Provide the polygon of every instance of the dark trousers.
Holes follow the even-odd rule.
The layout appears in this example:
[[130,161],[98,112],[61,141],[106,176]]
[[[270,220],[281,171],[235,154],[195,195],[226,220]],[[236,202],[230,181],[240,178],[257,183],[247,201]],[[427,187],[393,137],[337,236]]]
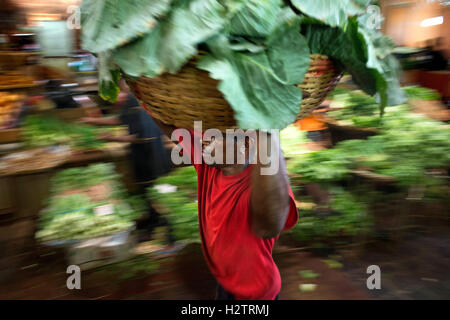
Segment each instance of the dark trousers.
[[138,189],[136,193],[140,195],[144,199],[146,200],[147,206],[147,217],[144,218],[137,223],[137,228],[143,230],[147,230],[148,234],[151,235],[156,227],[161,226],[167,226],[168,230],[167,231],[167,241],[169,245],[175,243],[175,239],[173,229],[172,227],[165,217],[158,213],[152,206],[151,201],[147,196],[147,189],[152,187],[152,183],[148,183],[144,184],[140,183],[142,184],[138,184]]
[[[236,300],[233,294],[232,294],[228,292],[219,284],[218,283],[217,287],[215,300]],[[279,300],[279,293],[275,298],[274,300]]]

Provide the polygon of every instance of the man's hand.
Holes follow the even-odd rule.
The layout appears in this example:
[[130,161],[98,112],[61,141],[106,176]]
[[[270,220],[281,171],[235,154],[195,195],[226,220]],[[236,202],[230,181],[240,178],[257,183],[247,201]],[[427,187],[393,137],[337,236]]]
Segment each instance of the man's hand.
[[99,134],[97,137],[98,140],[109,141],[115,141],[114,138],[114,137],[111,133],[107,132],[102,132],[104,133]]
[[119,125],[121,124],[120,120],[118,116],[113,116],[111,117],[84,117],[79,120],[79,122],[86,124],[102,126],[114,126]]
[[91,117],[83,117],[79,119],[79,122],[85,124],[94,124],[94,123],[96,119],[97,118]]

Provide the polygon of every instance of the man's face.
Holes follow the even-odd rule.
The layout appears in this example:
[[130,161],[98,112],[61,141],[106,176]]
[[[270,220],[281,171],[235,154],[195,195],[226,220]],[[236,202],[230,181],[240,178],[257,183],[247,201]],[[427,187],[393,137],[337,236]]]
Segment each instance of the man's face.
[[[227,139],[223,137],[216,138],[212,137],[210,141],[202,140],[202,154],[203,160],[211,166],[219,168],[223,168],[238,164],[238,160],[239,156],[243,157],[247,160],[248,154],[248,148],[247,142],[242,143],[240,147],[235,138]],[[233,163],[227,163],[227,148],[228,144],[230,149],[228,152],[230,152],[229,158],[233,159]],[[211,159],[212,163],[205,160],[206,159]]]

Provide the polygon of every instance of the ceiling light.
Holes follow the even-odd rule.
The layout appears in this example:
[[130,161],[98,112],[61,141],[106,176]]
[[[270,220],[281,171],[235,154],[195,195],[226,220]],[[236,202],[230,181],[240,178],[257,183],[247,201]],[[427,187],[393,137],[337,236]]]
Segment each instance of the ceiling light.
[[428,27],[443,24],[444,19],[443,16],[439,16],[437,17],[429,18],[422,21],[420,25],[422,26],[420,27]]

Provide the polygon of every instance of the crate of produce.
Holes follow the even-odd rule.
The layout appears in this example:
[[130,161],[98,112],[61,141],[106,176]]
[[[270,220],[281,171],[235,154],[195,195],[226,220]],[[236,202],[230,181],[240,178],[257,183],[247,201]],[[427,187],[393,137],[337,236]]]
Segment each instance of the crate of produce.
[[120,262],[128,259],[133,255],[133,251],[136,244],[135,237],[132,236],[130,231],[122,232],[110,236],[85,240],[66,247],[66,254],[67,262],[71,265],[75,265],[79,266],[81,270],[86,270],[112,263]]
[[[110,239],[119,239],[114,235],[134,231],[135,221],[146,211],[145,200],[128,195],[119,179],[112,164],[101,163],[85,167],[65,169],[56,174],[50,181],[50,196],[48,200],[46,209],[40,213],[39,222],[39,229],[35,236],[41,244],[50,246],[69,247],[83,244],[82,248],[89,251],[93,244],[97,242],[102,245],[107,242],[94,239],[114,237]],[[109,247],[105,244],[104,248]]]
[[57,167],[61,165],[71,156],[71,152],[69,148],[62,146],[55,146],[51,147],[41,147],[10,153],[0,158],[0,175],[4,176],[28,174],[46,171]]

